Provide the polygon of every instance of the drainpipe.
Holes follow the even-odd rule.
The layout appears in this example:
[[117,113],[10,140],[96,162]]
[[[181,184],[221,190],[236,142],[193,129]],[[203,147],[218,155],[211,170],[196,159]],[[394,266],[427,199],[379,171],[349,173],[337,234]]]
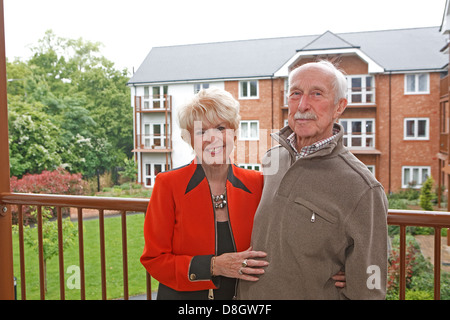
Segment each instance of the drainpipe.
[[4,15],[4,1],[0,0],[0,300],[14,300],[14,294],[12,236],[12,219],[10,207],[1,203],[1,194],[10,192],[10,173],[8,131],[7,91],[6,65],[5,48]]
[[392,145],[391,136],[392,126],[391,122],[392,118],[391,111],[392,113],[392,99],[391,101],[392,93],[391,91],[392,87],[391,81],[392,73],[390,70],[389,75],[389,158],[388,173],[389,177],[388,186],[388,194],[392,193],[391,192],[391,168],[392,162],[391,164],[392,156],[391,154],[392,150]]

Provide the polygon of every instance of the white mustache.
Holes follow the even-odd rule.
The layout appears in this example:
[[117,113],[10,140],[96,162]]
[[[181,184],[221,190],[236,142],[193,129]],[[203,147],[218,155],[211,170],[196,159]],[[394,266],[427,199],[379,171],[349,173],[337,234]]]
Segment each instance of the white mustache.
[[309,119],[313,120],[317,120],[317,116],[314,113],[310,112],[301,113],[300,111],[297,111],[294,116],[295,121],[296,120]]

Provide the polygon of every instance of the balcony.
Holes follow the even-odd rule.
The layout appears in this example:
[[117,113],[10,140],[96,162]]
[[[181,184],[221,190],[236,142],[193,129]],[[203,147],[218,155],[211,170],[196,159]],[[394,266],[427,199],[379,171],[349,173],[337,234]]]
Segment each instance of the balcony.
[[172,97],[169,95],[149,95],[147,96],[135,96],[135,112],[171,112],[172,106]]
[[447,133],[440,133],[439,148],[439,152],[442,153],[448,154],[448,142],[449,134]]
[[349,89],[347,94],[348,106],[349,107],[368,108],[372,107],[376,107],[375,100],[375,87],[353,87]]
[[[23,211],[24,206],[30,205],[37,207],[37,223],[38,265],[32,267],[39,269],[40,295],[41,300],[46,300],[44,282],[44,249],[43,220],[42,213],[46,207],[55,207],[57,215],[58,253],[59,272],[55,276],[59,278],[59,300],[66,300],[66,291],[63,242],[62,213],[65,208],[74,208],[77,213],[78,242],[79,246],[78,253],[80,268],[80,300],[86,300],[86,285],[89,280],[85,276],[87,266],[85,262],[85,249],[91,243],[85,243],[83,230],[85,209],[98,210],[99,229],[95,231],[99,236],[100,253],[98,258],[101,262],[100,268],[102,300],[106,300],[108,288],[110,284],[107,271],[106,258],[105,215],[106,210],[113,210],[118,211],[120,216],[121,230],[120,240],[121,246],[120,252],[116,252],[118,259],[122,259],[123,289],[123,299],[129,299],[129,275],[128,268],[129,262],[127,220],[131,212],[145,212],[148,204],[148,199],[130,199],[36,194],[19,194],[9,192],[9,173],[8,122],[6,91],[6,77],[4,47],[4,42],[3,9],[3,1],[0,0],[0,76],[0,299],[14,299],[12,227],[12,206],[16,207],[19,215],[18,224],[20,260],[20,266],[19,270],[21,281],[27,277],[27,270],[25,265]],[[406,226],[418,226],[431,227],[435,229],[434,246],[434,266],[441,266],[441,239],[440,234],[441,228],[450,228],[450,212],[437,213],[433,212],[398,210],[389,210],[388,225],[400,225],[400,288],[399,299],[405,299],[406,275]],[[146,99],[142,96],[136,106],[136,112],[171,112],[171,97]],[[440,267],[435,267],[434,272],[434,299],[440,299]],[[146,275],[146,298],[151,300],[151,276],[143,270]],[[26,300],[27,289],[24,281],[20,282],[20,299]],[[147,108],[145,101],[149,102]]]
[[172,141],[170,133],[166,135],[162,134],[137,134],[136,137],[136,149],[132,150],[134,152],[150,152],[159,153],[157,152],[167,153],[172,151]]

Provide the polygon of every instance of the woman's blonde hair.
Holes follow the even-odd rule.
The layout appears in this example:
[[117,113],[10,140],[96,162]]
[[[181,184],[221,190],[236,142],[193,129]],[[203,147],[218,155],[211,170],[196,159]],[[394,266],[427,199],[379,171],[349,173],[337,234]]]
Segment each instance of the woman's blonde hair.
[[240,106],[238,101],[228,92],[218,88],[212,87],[210,88],[201,90],[186,104],[178,111],[178,119],[180,127],[184,133],[182,131],[182,137],[188,144],[192,144],[190,138],[186,133],[192,134],[194,127],[194,122],[199,121],[206,121],[212,124],[218,123],[220,121],[225,121],[231,129],[236,130],[238,129],[240,120],[239,110]]

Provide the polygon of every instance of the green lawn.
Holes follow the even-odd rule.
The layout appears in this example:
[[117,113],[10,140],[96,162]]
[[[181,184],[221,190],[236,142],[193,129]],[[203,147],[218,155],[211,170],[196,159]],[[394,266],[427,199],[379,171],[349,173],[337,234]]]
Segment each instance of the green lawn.
[[[106,278],[108,299],[114,299],[123,297],[123,273],[121,229],[121,217],[107,217],[105,222]],[[129,296],[146,293],[146,273],[139,260],[144,246],[143,232],[144,214],[139,214],[127,215],[128,261]],[[102,298],[101,283],[101,265],[100,256],[99,223],[98,219],[84,220],[84,248],[85,270],[86,300],[97,300]],[[32,249],[25,245],[26,291],[26,300],[40,299],[39,282],[39,273],[38,254]],[[74,273],[69,271],[70,266],[79,266],[78,238],[76,244],[64,251],[65,287],[65,300],[80,300],[80,289],[70,288],[70,278]],[[59,258],[55,256],[47,262],[47,273],[48,285],[45,300],[60,300],[59,275]],[[14,273],[17,280],[17,298],[21,300],[18,234],[13,234],[14,256]],[[157,289],[157,282],[152,278],[152,290]]]

